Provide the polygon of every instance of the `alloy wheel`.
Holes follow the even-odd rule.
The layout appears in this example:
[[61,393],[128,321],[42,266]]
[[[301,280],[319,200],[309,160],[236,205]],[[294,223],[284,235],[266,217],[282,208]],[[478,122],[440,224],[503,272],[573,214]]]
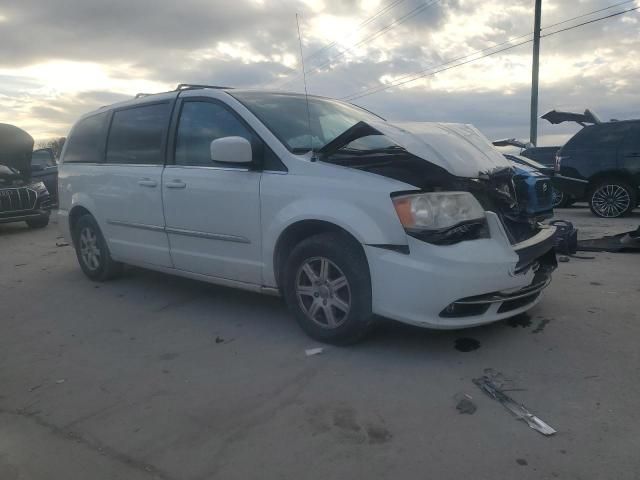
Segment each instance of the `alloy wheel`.
[[79,242],[80,252],[82,260],[87,268],[93,271],[97,270],[100,266],[101,262],[101,252],[98,244],[98,240],[95,230],[89,227],[85,227],[80,231]]
[[631,200],[630,196],[626,189],[618,185],[602,185],[593,193],[592,200],[593,209],[602,217],[612,218],[621,216],[629,208]]
[[329,259],[322,257],[315,257],[306,260],[299,268],[296,277],[296,294],[300,307],[308,318],[321,327],[331,329],[341,326],[347,319],[351,306],[351,289],[347,278],[340,268]]
[[552,206],[555,208],[559,207],[562,203],[564,199],[564,195],[562,191],[555,189],[557,188],[552,188]]

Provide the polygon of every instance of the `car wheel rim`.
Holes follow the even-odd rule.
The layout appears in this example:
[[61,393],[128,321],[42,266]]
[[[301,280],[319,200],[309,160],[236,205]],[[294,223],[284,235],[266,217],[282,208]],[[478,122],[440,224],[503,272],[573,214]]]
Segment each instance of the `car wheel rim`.
[[85,227],[80,231],[79,244],[81,257],[85,265],[89,270],[94,271],[100,267],[101,253],[98,243],[96,233],[91,227]]
[[592,205],[597,214],[603,217],[617,217],[621,215],[629,208],[631,200],[629,194],[626,189],[618,185],[603,185],[594,192],[592,199]]
[[554,188],[553,187],[552,194],[552,201],[553,207],[555,207],[559,206],[562,202],[564,197],[563,192],[560,191]]
[[300,307],[308,318],[322,328],[333,329],[340,327],[347,319],[351,306],[351,293],[348,279],[339,267],[329,259],[322,257],[315,257],[306,260],[299,268],[296,277],[296,294]]

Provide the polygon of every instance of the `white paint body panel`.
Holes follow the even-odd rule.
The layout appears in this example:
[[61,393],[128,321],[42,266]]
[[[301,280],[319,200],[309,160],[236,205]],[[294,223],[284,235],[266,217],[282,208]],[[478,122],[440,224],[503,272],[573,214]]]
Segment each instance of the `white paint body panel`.
[[[495,214],[488,214],[491,238],[464,242],[449,246],[436,246],[408,237],[399,221],[390,198],[392,192],[414,190],[413,186],[371,173],[310,160],[309,156],[291,154],[245,107],[224,91],[204,89],[181,92],[181,97],[206,96],[226,103],[242,117],[285,164],[287,172],[228,171],[215,169],[171,166],[139,167],[69,164],[60,165],[60,217],[67,225],[69,213],[76,207],[84,207],[96,217],[116,258],[162,271],[253,290],[277,287],[274,269],[274,248],[287,227],[304,220],[322,220],[343,228],[363,245],[371,273],[374,312],[406,323],[437,328],[455,328],[492,322],[524,311],[534,304],[500,315],[493,307],[482,316],[443,320],[437,316],[445,306],[461,298],[503,290],[518,289],[531,284],[532,274],[514,275],[518,258]],[[417,123],[394,125],[381,121],[372,125],[412,153],[459,176],[472,177],[509,164],[476,129],[466,125]],[[163,231],[129,229],[108,224],[108,218],[160,227]],[[247,239],[243,242],[171,233],[175,229]],[[408,255],[376,247],[371,245],[410,246]],[[157,180],[158,188],[141,188],[136,182],[142,177]],[[187,185],[181,189],[166,188],[167,183],[179,180]],[[124,103],[141,103],[143,99]]]

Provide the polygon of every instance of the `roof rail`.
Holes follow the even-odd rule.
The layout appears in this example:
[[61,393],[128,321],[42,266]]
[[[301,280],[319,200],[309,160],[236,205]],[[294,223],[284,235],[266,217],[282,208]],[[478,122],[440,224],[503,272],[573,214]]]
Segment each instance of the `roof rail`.
[[136,100],[138,98],[149,96],[154,94],[146,93],[137,93],[135,96]]
[[223,89],[231,89],[231,87],[219,86],[210,85],[182,83],[177,86],[175,90],[177,91],[187,89],[198,89],[202,88]]

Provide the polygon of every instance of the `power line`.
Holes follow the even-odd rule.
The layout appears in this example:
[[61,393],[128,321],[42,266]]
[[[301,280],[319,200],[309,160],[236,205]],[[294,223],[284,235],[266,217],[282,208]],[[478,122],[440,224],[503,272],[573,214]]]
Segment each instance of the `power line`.
[[377,31],[336,55],[320,65],[314,68],[310,73],[316,72],[326,66],[330,64],[338,58],[357,47],[367,42],[374,40],[390,30],[407,21],[440,1],[441,0],[434,0],[430,3],[421,5],[412,10],[402,17],[383,28]]
[[[410,11],[406,14],[388,25],[366,37],[360,41],[344,50],[321,64],[306,72],[308,77],[318,72],[323,68],[355,48],[363,44],[379,37],[388,31],[407,21],[442,0],[434,0],[429,3],[422,4]],[[279,85],[279,88],[299,78],[299,75]]]
[[[532,42],[532,39],[512,45],[508,47],[483,55],[479,57],[438,70],[431,72],[430,70],[456,62],[459,60],[470,57],[487,50],[496,48],[503,45],[532,34],[530,33],[520,37],[474,52],[464,57],[461,57],[427,69],[400,77],[392,85],[382,85],[377,87],[373,87],[363,92],[351,94],[341,98],[344,100],[351,101],[362,97],[371,95],[394,87],[401,86],[419,79],[474,62],[528,43]],[[562,29],[543,35],[543,37],[547,37],[576,28],[610,18],[634,11],[639,10],[640,6],[629,9],[601,17]],[[545,27],[544,30],[605,10],[621,4],[617,4],[609,7],[591,12]],[[629,1],[620,3],[630,3]]]
[[[395,0],[385,7],[378,11],[373,15],[367,18],[357,25],[353,31],[351,36],[355,33],[360,30],[365,26],[369,24],[373,21],[391,10],[401,3],[406,0]],[[334,41],[317,50],[306,57],[307,62],[308,61],[323,52],[328,50],[337,45],[338,41]],[[302,75],[298,74],[292,79],[285,79],[285,81],[279,84],[276,88],[281,88],[281,87],[298,79]]]
[[[392,9],[396,6],[405,1],[406,0],[395,0],[385,7],[366,19],[362,22],[356,26],[352,33],[354,33],[358,31],[376,19]],[[317,50],[306,57],[307,62],[321,53],[331,48],[337,44],[337,41],[333,41],[327,45]],[[635,0],[628,0],[633,1]]]

